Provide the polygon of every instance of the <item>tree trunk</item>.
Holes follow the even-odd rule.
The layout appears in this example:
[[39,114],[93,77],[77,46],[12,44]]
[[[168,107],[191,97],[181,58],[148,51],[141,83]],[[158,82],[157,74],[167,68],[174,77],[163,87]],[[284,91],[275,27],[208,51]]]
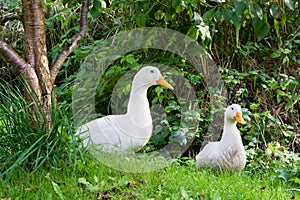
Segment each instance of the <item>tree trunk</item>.
[[50,129],[52,124],[51,121],[51,113],[52,101],[51,94],[53,90],[53,86],[50,78],[49,63],[47,55],[46,38],[46,33],[44,21],[44,15],[42,7],[42,0],[22,0],[23,10],[23,16],[25,36],[24,47],[24,54],[26,60],[34,70],[37,76],[39,85],[31,85],[34,91],[41,91],[36,94],[39,94],[38,98],[43,111],[46,118],[40,117],[40,123],[47,124],[48,129]]
[[[28,112],[34,115],[36,109],[42,108],[43,116],[37,116],[39,120],[40,125],[46,125],[49,131],[52,126],[51,118],[52,102],[52,98],[56,99],[54,95],[52,95],[54,82],[58,73],[67,57],[80,42],[81,39],[86,35],[87,29],[87,20],[89,0],[82,0],[82,6],[80,22],[80,29],[71,42],[66,44],[58,55],[51,67],[50,67],[47,55],[46,36],[46,30],[44,20],[44,15],[42,7],[42,0],[22,0],[22,17],[14,14],[3,17],[0,18],[0,25],[9,20],[17,19],[23,22],[25,34],[24,45],[24,59],[16,52],[0,37],[0,54],[19,71],[28,82],[30,86],[36,94],[38,101],[38,105],[33,104],[33,110]],[[27,91],[26,99],[32,102],[34,101]],[[32,123],[33,128],[36,128],[34,123]]]

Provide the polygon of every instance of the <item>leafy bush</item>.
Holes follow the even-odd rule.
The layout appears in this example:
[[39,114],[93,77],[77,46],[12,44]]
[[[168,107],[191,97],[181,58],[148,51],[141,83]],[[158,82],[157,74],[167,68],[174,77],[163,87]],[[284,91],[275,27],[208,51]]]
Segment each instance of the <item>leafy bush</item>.
[[[299,50],[300,40],[299,25],[299,4],[296,0],[264,1],[243,1],[237,0],[221,1],[169,0],[149,1],[136,1],[114,0],[105,8],[96,0],[92,2],[89,18],[89,34],[69,57],[60,72],[55,90],[59,101],[57,109],[53,109],[54,129],[46,133],[43,126],[38,128],[42,134],[35,135],[29,125],[28,117],[25,111],[28,105],[21,97],[22,93],[11,88],[7,91],[2,90],[4,97],[1,107],[1,131],[6,133],[0,136],[5,145],[1,146],[1,172],[10,173],[15,166],[31,163],[31,166],[38,166],[43,162],[58,162],[60,157],[68,155],[56,152],[66,152],[62,144],[74,146],[73,140],[64,143],[61,138],[68,138],[72,133],[71,112],[71,99],[73,83],[81,62],[96,45],[101,44],[101,40],[115,35],[121,31],[139,27],[162,27],[172,29],[185,34],[198,41],[212,56],[218,66],[228,92],[228,103],[240,103],[244,108],[244,115],[249,121],[248,125],[239,127],[248,153],[248,166],[252,169],[275,167],[280,170],[283,165],[297,169],[288,173],[293,177],[299,176],[299,166],[289,165],[297,161],[291,152],[298,152],[300,145],[299,133],[300,115],[300,88]],[[96,107],[99,116],[110,114],[110,98],[117,82],[127,71],[141,64],[158,63],[170,66],[186,77],[195,91],[198,99],[199,113],[192,113],[199,121],[199,131],[195,133],[197,137],[189,151],[189,155],[195,155],[202,143],[213,113],[217,110],[211,106],[208,91],[201,75],[196,73],[184,59],[174,54],[157,50],[138,50],[122,56],[109,67],[97,86]],[[78,29],[79,17],[79,1],[48,1],[43,5],[48,12],[46,21],[48,37],[47,46],[52,50],[49,54],[51,63],[62,47],[63,42],[69,41],[72,35]],[[143,150],[150,151],[157,149],[174,139],[176,134],[180,135],[179,122],[181,115],[178,100],[164,90],[158,88],[150,88],[148,95],[151,105],[162,103],[167,113],[166,119],[156,121],[155,134]],[[22,49],[21,37],[22,26],[17,21],[1,27],[0,31],[3,35],[14,36],[9,42],[20,53]],[[1,77],[9,82],[16,77],[5,62],[1,62]],[[17,1],[9,1],[1,15],[10,12],[20,13],[21,9]],[[124,90],[115,95],[122,95],[130,90],[128,84]],[[12,129],[11,124],[20,124]],[[16,145],[20,141],[25,139],[29,140]],[[22,132],[29,136],[24,139]],[[70,150],[74,156],[76,150]],[[56,159],[49,159],[52,155]],[[4,160],[8,156],[9,160]]]

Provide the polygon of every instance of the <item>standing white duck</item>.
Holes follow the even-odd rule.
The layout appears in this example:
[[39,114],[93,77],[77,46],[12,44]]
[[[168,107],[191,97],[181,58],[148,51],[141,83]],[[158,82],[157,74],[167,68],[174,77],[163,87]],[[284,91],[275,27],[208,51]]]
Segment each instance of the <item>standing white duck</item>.
[[224,125],[222,137],[219,142],[209,142],[196,157],[197,166],[203,168],[208,167],[212,167],[213,170],[225,169],[234,170],[240,170],[244,169],[246,162],[246,155],[240,134],[240,133],[236,126],[237,122],[244,124],[246,123],[242,116],[242,112],[241,108],[237,103],[232,105],[228,106],[225,112],[224,121]]
[[140,69],[134,77],[132,83],[128,105],[126,114],[120,115],[110,115],[88,122],[77,129],[77,133],[83,140],[84,146],[94,145],[98,148],[105,152],[110,152],[114,151],[118,152],[129,151],[134,151],[144,146],[149,140],[152,134],[152,119],[150,111],[149,104],[147,97],[147,89],[151,86],[156,85],[160,85],[170,89],[174,88],[164,80],[158,68],[151,66],[147,66]]

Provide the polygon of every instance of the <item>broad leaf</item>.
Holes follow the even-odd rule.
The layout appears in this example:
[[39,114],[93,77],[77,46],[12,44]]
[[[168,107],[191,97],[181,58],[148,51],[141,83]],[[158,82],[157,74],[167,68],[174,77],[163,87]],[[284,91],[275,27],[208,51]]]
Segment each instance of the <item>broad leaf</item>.
[[231,22],[233,13],[232,10],[226,9],[228,10],[224,10],[223,12],[223,16],[226,22],[226,23],[230,23]]
[[90,11],[91,14],[94,19],[98,18],[100,14],[99,9],[100,7],[101,9],[102,5],[100,1],[98,0],[94,0],[93,2],[93,6]]
[[215,14],[215,9],[212,9],[208,10],[208,11],[204,13],[203,18],[203,22],[207,24],[209,24],[213,18]]
[[243,1],[235,1],[234,6],[235,4],[235,10],[234,8],[236,15],[243,15],[243,14],[246,9],[246,3]]
[[233,15],[231,17],[232,21],[235,26],[241,26],[242,25],[244,20],[242,15],[239,15],[235,13],[233,13]]
[[253,25],[256,35],[257,39],[260,40],[261,40],[268,35],[269,31],[269,25],[266,20],[255,19],[257,20],[253,20]]

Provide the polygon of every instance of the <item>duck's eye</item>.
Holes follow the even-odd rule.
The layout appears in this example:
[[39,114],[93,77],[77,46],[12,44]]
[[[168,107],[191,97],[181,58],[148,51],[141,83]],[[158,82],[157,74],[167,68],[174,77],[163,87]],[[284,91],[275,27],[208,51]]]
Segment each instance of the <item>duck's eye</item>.
[[154,70],[150,70],[151,73],[154,73]]
[[231,110],[234,110],[233,106],[232,108],[231,106]]

